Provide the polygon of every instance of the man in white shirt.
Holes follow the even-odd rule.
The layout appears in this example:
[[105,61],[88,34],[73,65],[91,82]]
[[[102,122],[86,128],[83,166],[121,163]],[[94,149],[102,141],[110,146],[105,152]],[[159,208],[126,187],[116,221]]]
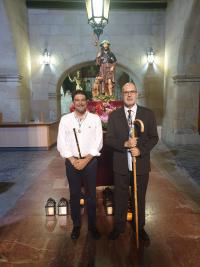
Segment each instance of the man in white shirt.
[[57,142],[57,148],[63,158],[65,158],[66,174],[68,179],[70,192],[71,214],[73,225],[73,229],[71,235],[71,239],[78,239],[80,234],[81,222],[80,206],[81,188],[82,182],[83,182],[85,189],[87,207],[88,221],[88,229],[91,233],[94,239],[100,239],[100,234],[96,227],[96,186],[97,156],[100,156],[100,151],[103,144],[103,137],[101,121],[98,115],[87,112],[87,100],[85,92],[77,89],[73,95],[73,99],[75,111],[62,117],[60,121]]

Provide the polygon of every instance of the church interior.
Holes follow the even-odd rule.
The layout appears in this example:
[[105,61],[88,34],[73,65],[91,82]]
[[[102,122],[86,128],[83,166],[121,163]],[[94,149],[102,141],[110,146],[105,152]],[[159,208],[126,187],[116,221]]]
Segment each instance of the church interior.
[[[95,267],[196,267],[200,265],[200,78],[200,0],[97,0],[108,6],[107,15],[103,14],[104,22],[98,27],[90,22],[88,8],[96,1],[79,0],[0,0],[0,163],[0,266],[5,267],[76,267],[80,266]],[[102,235],[100,240],[93,240],[87,233],[87,214],[83,197],[80,202],[82,215],[82,226],[80,238],[75,241],[70,238],[72,226],[69,201],[70,197],[64,162],[56,147],[59,123],[62,116],[73,111],[72,93],[77,90],[84,90],[88,98],[88,110],[99,115],[105,135],[109,114],[121,105],[123,84],[134,81],[138,92],[137,104],[152,109],[156,118],[159,141],[151,152],[151,170],[146,199],[146,229],[152,242],[147,246],[141,242],[138,250],[135,243],[135,236],[130,223],[134,214],[127,214],[127,225],[125,233],[116,240],[108,240],[107,236],[112,227],[113,221],[112,206],[104,204],[105,188],[113,189],[112,164],[112,156],[104,145],[99,160],[96,191],[97,197],[97,225]],[[101,76],[101,68],[97,63],[97,56],[103,44],[103,40],[108,40],[111,52],[116,56],[114,86],[110,89],[105,86]],[[66,215],[58,214],[66,206]],[[68,200],[63,205],[62,198]]]

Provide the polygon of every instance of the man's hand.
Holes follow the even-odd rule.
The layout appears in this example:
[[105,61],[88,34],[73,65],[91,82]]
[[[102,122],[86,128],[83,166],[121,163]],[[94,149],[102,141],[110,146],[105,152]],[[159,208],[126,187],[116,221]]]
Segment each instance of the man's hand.
[[140,156],[140,150],[136,147],[131,148],[130,150],[132,157],[136,157]]
[[137,144],[137,139],[139,138],[135,137],[130,138],[128,141],[125,141],[124,146],[126,148],[130,149],[136,146]]
[[87,156],[83,159],[75,159],[74,163],[73,164],[74,168],[76,168],[78,170],[83,170],[89,162],[93,157],[94,156],[89,155]]
[[75,169],[80,170],[84,169],[88,162],[86,159],[86,158],[82,159],[77,159],[75,160],[73,165]]
[[72,165],[73,165],[76,159],[72,156],[72,157],[67,158],[70,162]]

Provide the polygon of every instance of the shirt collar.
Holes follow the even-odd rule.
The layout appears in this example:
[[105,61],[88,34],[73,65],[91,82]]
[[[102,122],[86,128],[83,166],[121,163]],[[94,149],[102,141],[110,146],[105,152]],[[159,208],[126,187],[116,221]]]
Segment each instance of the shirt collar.
[[132,110],[134,115],[135,113],[136,115],[137,108],[137,104],[136,103],[131,107],[133,108],[129,108],[125,106],[124,107],[125,114],[128,114],[128,110]]

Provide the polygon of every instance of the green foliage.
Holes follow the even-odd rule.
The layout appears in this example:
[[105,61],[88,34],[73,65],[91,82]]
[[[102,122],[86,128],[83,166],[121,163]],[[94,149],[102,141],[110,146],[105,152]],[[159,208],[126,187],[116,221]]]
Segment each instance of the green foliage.
[[100,100],[104,102],[108,102],[114,100],[115,100],[115,99],[114,95],[110,96],[106,95],[100,95],[96,97],[92,100]]

